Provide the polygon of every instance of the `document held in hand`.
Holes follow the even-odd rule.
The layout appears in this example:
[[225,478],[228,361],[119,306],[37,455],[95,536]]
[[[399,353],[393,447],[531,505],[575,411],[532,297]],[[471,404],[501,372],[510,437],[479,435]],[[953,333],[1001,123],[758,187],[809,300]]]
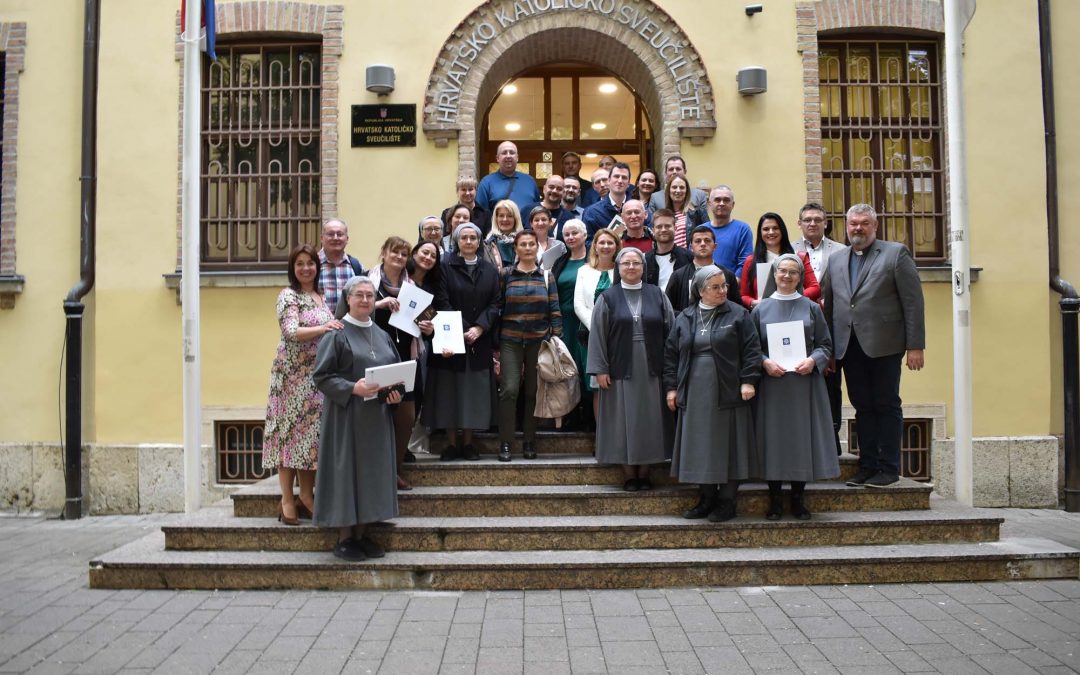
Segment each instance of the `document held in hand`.
[[[414,391],[417,363],[415,359],[382,366],[377,366],[366,368],[364,378],[368,385],[376,384],[382,389],[396,384],[402,384],[407,392]],[[365,400],[371,400],[377,397],[377,394],[365,398]]]
[[465,354],[465,349],[463,325],[460,311],[438,311],[433,319],[434,331],[432,346],[433,353],[437,355],[441,354],[444,348],[449,348],[454,354]]
[[769,354],[768,357],[779,364],[784,370],[789,372],[794,371],[796,366],[808,357],[806,349],[804,327],[802,321],[790,321],[766,324],[766,329]]
[[420,336],[420,330],[416,323],[416,318],[432,303],[433,295],[413,284],[402,284],[398,296],[399,310],[392,313],[389,319],[389,324],[416,337]]

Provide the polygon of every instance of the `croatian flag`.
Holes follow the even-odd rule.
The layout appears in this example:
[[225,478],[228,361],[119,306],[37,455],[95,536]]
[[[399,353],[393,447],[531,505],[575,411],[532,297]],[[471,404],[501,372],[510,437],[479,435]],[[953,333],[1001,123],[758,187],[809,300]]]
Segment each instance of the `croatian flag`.
[[[217,60],[215,48],[216,46],[216,22],[214,0],[201,0],[202,4],[202,14],[201,21],[202,33],[200,36],[200,48],[213,60]],[[181,9],[181,25],[185,25],[186,9],[186,0],[182,0]],[[182,37],[184,37],[182,30]]]

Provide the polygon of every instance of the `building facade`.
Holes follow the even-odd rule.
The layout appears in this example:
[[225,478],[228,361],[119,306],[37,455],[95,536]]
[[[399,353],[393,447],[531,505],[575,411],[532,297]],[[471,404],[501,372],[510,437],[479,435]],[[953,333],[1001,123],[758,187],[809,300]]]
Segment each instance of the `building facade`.
[[[822,200],[840,240],[846,206],[868,200],[882,213],[882,237],[907,243],[919,265],[927,304],[927,369],[902,378],[910,444],[930,451],[920,471],[945,494],[952,492],[952,292],[948,267],[949,180],[943,7],[939,0],[772,0],[755,13],[743,2],[680,0],[515,0],[379,3],[218,0],[218,61],[203,66],[202,395],[207,500],[258,469],[247,465],[265,409],[269,367],[279,335],[274,309],[288,252],[297,242],[317,242],[321,220],[338,216],[350,223],[350,252],[369,266],[387,235],[414,236],[419,218],[453,204],[456,177],[489,173],[498,141],[516,140],[527,174],[556,174],[564,151],[612,155],[661,171],[666,156],[683,156],[693,185],[729,184],[738,195],[734,216],[752,223],[766,210],[784,214],[793,237],[799,206]],[[84,493],[91,513],[183,509],[181,311],[179,303],[182,46],[177,2],[112,0],[102,6],[98,111],[96,284],[87,301],[84,353]],[[1058,297],[1049,287],[1045,132],[1037,1],[982,0],[965,34],[964,59],[972,287],[976,504],[1056,506],[1063,405]],[[4,81],[0,282],[0,508],[59,509],[63,503],[63,300],[79,273],[82,12],[68,3],[0,0],[0,48]],[[1077,282],[1080,266],[1068,253],[1080,249],[1080,129],[1064,123],[1080,97],[1079,48],[1067,40],[1066,27],[1080,23],[1077,3],[1052,1],[1063,277]],[[352,117],[358,105],[415,106],[415,146],[353,147],[366,128]],[[374,63],[392,66],[394,91],[380,96],[365,89],[365,70]],[[766,92],[741,94],[736,76],[750,66],[767,72]],[[595,91],[602,85],[619,99],[615,104]]]

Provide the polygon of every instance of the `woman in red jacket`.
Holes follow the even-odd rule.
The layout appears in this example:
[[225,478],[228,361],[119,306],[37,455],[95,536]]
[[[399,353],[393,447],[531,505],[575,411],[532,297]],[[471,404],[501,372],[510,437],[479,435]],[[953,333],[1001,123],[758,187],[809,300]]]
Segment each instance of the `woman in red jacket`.
[[[758,263],[771,263],[780,255],[787,253],[795,254],[789,238],[785,224],[781,216],[773,212],[767,212],[759,218],[756,242],[753,254],[747,257],[740,275],[740,293],[744,306],[751,310],[759,301],[756,273]],[[797,253],[804,265],[804,296],[818,303],[820,296],[820,287],[812,268],[808,255],[804,253]],[[761,294],[761,298],[769,297],[776,289],[774,280],[770,277],[766,281],[766,285]]]

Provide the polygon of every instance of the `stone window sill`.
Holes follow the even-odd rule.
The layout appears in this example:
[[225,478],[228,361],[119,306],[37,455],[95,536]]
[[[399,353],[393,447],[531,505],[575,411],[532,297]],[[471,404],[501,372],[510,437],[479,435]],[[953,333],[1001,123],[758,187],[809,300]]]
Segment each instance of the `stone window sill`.
[[25,283],[25,277],[18,275],[4,275],[0,277],[0,309],[13,309],[18,295],[23,292]]
[[[231,271],[229,272],[201,272],[200,277],[200,288],[281,288],[289,284],[286,271]],[[175,291],[177,304],[181,304],[181,272],[163,274],[166,287]]]

